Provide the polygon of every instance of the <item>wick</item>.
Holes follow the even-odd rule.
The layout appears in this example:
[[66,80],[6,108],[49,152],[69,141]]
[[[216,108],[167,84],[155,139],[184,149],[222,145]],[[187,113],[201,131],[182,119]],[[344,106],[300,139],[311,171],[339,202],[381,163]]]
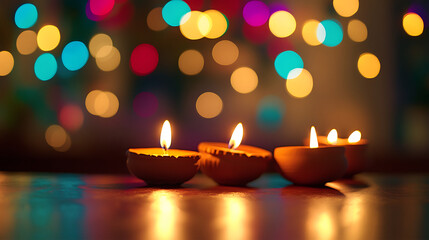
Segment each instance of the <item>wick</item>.
[[234,145],[234,141],[230,141],[228,145],[228,148],[231,149],[232,149],[232,148]]
[[163,152],[164,157],[166,155],[168,155],[168,150],[165,146],[165,145],[162,146]]

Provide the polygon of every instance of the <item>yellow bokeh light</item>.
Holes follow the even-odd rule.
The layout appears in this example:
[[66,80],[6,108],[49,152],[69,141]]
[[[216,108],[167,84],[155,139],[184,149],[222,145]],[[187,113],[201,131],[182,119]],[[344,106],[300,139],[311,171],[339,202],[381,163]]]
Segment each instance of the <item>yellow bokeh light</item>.
[[213,39],[221,37],[227,30],[228,28],[228,22],[225,16],[220,12],[216,10],[208,10],[204,12],[210,18],[212,23],[210,31],[205,35],[208,38]]
[[204,118],[213,118],[217,116],[221,113],[223,107],[223,103],[221,99],[217,94],[210,92],[205,92],[199,96],[196,102],[196,109],[198,113],[198,114]]
[[[120,63],[121,58],[120,53],[118,49],[112,46],[103,46],[98,52],[96,58],[96,64],[102,71],[106,71],[106,72],[115,70],[119,65]],[[108,52],[107,56],[105,53]]]
[[191,11],[186,14],[182,17],[180,26],[180,30],[183,36],[191,40],[197,40],[202,38],[207,34],[210,32],[211,26],[212,25],[211,18],[206,14],[199,11]]
[[406,33],[411,36],[418,36],[422,34],[424,29],[424,23],[422,19],[418,14],[410,12],[410,13],[405,14],[403,18],[403,27]]
[[60,148],[64,146],[66,144],[68,136],[67,132],[61,126],[57,125],[52,125],[48,127],[45,133],[45,137],[47,144],[54,148]]
[[295,31],[296,27],[296,23],[295,19],[291,13],[284,11],[278,11],[274,13],[273,13],[269,19],[269,28],[273,35],[280,38],[284,38],[289,36]]
[[352,19],[348,24],[348,26],[347,31],[350,38],[352,40],[356,42],[362,42],[366,40],[367,38],[368,33],[366,25],[361,21],[356,19]]
[[93,115],[99,116],[105,118],[109,118],[114,116],[117,112],[119,108],[119,102],[117,97],[113,93],[106,91],[94,90],[89,93],[88,94],[85,101],[85,105],[89,113]]
[[0,54],[0,76],[5,76],[9,74],[12,70],[14,66],[14,59],[11,53],[7,51],[1,51]]
[[56,48],[58,45],[60,41],[60,33],[59,29],[55,26],[51,25],[46,25],[40,29],[37,35],[37,43],[39,47],[42,51],[50,51]]
[[374,78],[379,74],[381,66],[379,59],[373,54],[369,53],[364,53],[359,56],[359,57],[357,65],[359,71],[362,76],[369,79]]
[[242,67],[237,69],[232,73],[231,78],[231,84],[234,90],[235,90],[240,93],[244,94],[249,93],[255,90],[258,84],[258,77],[256,73],[253,69],[246,67]]
[[[91,39],[89,43],[89,49],[91,56],[96,57],[103,57],[107,56],[110,52],[112,48],[113,44],[112,39],[106,34],[101,33],[94,35]],[[99,50],[103,49],[103,51]]]
[[212,50],[212,55],[215,62],[221,65],[230,65],[234,63],[237,59],[239,55],[239,50],[237,46],[232,42],[228,40],[222,40],[215,44],[215,45]]
[[290,94],[294,97],[299,98],[303,98],[309,95],[311,92],[313,88],[313,79],[311,74],[308,70],[304,69],[295,69],[290,72],[301,71],[301,73],[295,78],[290,79],[286,80],[286,88],[289,94]]
[[211,32],[212,26],[212,21],[211,17],[207,14],[206,13],[202,13],[199,18],[198,21],[198,28],[200,32],[203,36],[207,36],[208,33]]
[[95,110],[94,105],[96,97],[103,91],[97,90],[93,90],[87,94],[87,96],[85,100],[85,105],[88,112],[93,115],[97,115],[97,112]]
[[359,0],[333,0],[333,6],[336,12],[341,16],[345,17],[349,17],[353,15],[358,11],[359,7]]
[[168,25],[164,20],[162,16],[162,7],[159,7],[152,9],[149,13],[147,17],[147,24],[150,29],[154,31],[161,31],[167,28],[168,26]]
[[302,29],[302,35],[304,40],[308,45],[312,46],[316,46],[321,44],[317,37],[317,30],[319,26],[320,22],[316,20],[309,20],[305,22]]
[[37,48],[37,35],[34,31],[30,30],[25,30],[27,31],[23,31],[18,37],[16,42],[16,46],[19,53],[23,55],[28,55],[34,52]]
[[183,52],[180,56],[178,61],[178,65],[181,72],[187,75],[195,75],[201,72],[204,66],[204,59],[202,55],[199,51],[191,49]]

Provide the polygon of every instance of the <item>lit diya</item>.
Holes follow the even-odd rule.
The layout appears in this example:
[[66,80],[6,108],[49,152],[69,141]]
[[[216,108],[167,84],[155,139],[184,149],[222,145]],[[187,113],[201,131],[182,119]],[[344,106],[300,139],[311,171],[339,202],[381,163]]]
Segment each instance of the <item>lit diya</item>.
[[345,148],[341,146],[319,146],[316,132],[313,125],[310,132],[310,140],[309,147],[305,146],[288,146],[275,148],[274,157],[278,164],[279,165],[281,174],[288,180],[298,185],[323,185],[327,182],[333,181],[339,179],[345,174],[347,167],[347,161],[344,156],[345,152]]
[[127,165],[131,174],[144,181],[149,185],[179,185],[191,179],[196,173],[198,168],[197,163],[200,158],[200,154],[197,152],[185,150],[169,149],[171,142],[171,127],[169,121],[166,120],[163,125],[161,133],[160,142],[161,148],[130,148],[127,152]]
[[348,166],[345,176],[352,176],[355,174],[362,172],[366,170],[369,164],[366,155],[368,144],[367,140],[361,138],[361,132],[357,130],[350,134],[350,136],[346,139],[338,138],[338,134],[336,129],[332,129],[329,133],[327,137],[322,136],[318,137],[319,142],[324,145],[342,146],[345,147],[345,155],[348,162]]
[[265,172],[268,162],[272,157],[271,152],[260,148],[246,145],[240,145],[243,137],[243,126],[240,122],[235,129],[228,144],[217,142],[203,142],[199,144],[198,149],[202,154],[200,162],[200,168],[202,172],[211,178],[220,185],[242,186],[260,177]]

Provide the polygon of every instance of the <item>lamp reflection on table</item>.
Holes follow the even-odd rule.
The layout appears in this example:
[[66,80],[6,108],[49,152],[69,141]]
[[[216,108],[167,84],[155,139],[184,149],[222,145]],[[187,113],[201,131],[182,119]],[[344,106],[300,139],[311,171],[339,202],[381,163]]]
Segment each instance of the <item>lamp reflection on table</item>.
[[322,199],[311,199],[309,205],[307,218],[306,222],[307,234],[307,239],[322,240],[341,239],[339,229],[340,220],[337,213],[341,211],[342,200],[338,200],[338,204],[332,204],[332,200]]
[[219,233],[217,236],[219,240],[242,240],[249,239],[250,222],[252,217],[247,213],[249,209],[249,202],[236,194],[232,193],[233,194],[226,194],[221,196],[223,200],[219,207],[218,212],[222,213],[221,214],[216,221],[216,228],[219,229]]

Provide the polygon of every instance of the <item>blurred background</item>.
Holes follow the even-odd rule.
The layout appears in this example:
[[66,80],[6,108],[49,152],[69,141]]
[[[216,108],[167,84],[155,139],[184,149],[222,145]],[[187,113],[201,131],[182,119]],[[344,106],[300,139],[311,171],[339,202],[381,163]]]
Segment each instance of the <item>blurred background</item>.
[[277,146],[298,145],[308,136],[311,125],[315,125],[319,135],[325,135],[334,127],[344,139],[356,129],[370,142],[369,156],[372,162],[371,170],[428,170],[429,134],[429,48],[427,30],[429,3],[425,1],[379,0],[278,0],[274,1],[212,0],[133,1],[129,0],[69,0],[17,1],[5,0],[0,9],[0,161],[0,170],[112,173],[126,173],[126,150],[131,147],[158,147],[163,120],[169,119],[172,125],[172,148],[195,150],[200,141],[228,142],[232,132],[238,122],[243,122],[245,135],[242,143],[272,150]]

